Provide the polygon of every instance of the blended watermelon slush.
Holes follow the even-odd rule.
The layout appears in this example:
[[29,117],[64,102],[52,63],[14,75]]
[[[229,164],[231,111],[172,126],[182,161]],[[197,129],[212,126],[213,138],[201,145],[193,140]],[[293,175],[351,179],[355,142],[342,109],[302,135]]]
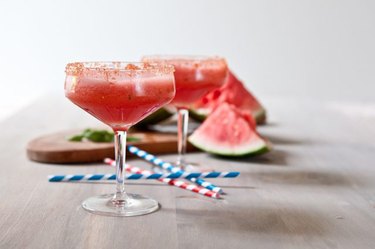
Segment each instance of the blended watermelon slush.
[[146,56],[142,58],[143,61],[149,63],[160,63],[173,65],[175,70],[174,72],[176,88],[176,94],[171,104],[178,108],[178,121],[177,126],[178,132],[178,157],[176,163],[176,165],[184,170],[190,170],[189,167],[192,168],[190,164],[186,162],[184,157],[186,150],[188,130],[189,108],[192,107],[195,102],[211,91],[220,87],[225,82],[228,72],[227,64],[224,58],[218,57],[186,56],[155,55],[151,56]]
[[116,189],[115,193],[91,197],[82,202],[82,207],[87,211],[95,214],[122,217],[143,215],[157,211],[160,207],[157,201],[147,197],[136,194],[126,193],[125,189],[126,155],[126,144],[128,128],[156,110],[171,101],[175,95],[174,70],[173,66],[162,64],[119,62],[75,62],[67,64],[65,70],[66,74],[65,85],[65,94],[72,102],[103,122],[111,126],[114,131],[114,136],[116,171]]
[[115,130],[126,130],[130,127],[172,100],[175,92],[174,85],[170,83],[173,79],[173,75],[169,76],[164,75],[156,76],[154,75],[150,76],[144,75],[141,77],[129,77],[118,74],[104,77],[94,72],[90,74],[72,75],[67,75],[66,81],[65,94],[72,102],[103,122],[110,126]]
[[173,65],[175,69],[174,73],[176,86],[176,94],[171,104],[179,108],[189,108],[192,104],[200,99],[209,92],[223,85],[227,76],[228,70],[226,60],[215,57],[193,57],[185,56],[187,57],[161,56],[145,56],[142,61],[159,63],[161,62]]

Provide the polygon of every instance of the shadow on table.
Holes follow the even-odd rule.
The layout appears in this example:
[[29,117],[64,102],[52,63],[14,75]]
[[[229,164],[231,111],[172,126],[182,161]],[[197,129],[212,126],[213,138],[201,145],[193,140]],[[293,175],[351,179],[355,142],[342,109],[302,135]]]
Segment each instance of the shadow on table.
[[329,229],[327,221],[330,217],[325,217],[321,214],[311,209],[307,210],[298,209],[290,207],[276,207],[264,206],[260,207],[250,207],[247,209],[235,207],[231,210],[225,209],[208,210],[176,209],[170,210],[164,207],[163,211],[177,213],[178,226],[181,230],[195,231],[211,231],[224,230],[228,233],[262,233],[271,235],[276,234],[289,235],[320,236],[328,232]]
[[336,172],[322,172],[307,170],[296,170],[288,171],[269,171],[255,172],[251,172],[251,177],[255,178],[263,182],[278,184],[308,185],[314,185],[337,186],[352,186],[352,180],[356,177],[351,175],[351,180],[341,175]]
[[261,135],[268,139],[275,145],[302,145],[311,143],[311,141],[303,140],[296,140],[298,139],[283,136],[267,134],[267,132],[261,132]]
[[276,127],[280,126],[280,123],[279,123],[272,121],[267,121],[266,123],[262,124],[257,124],[258,127],[265,128],[272,127]]
[[237,157],[235,158],[231,157],[211,156],[215,158],[226,161],[234,161],[238,162],[259,164],[273,166],[287,166],[287,153],[283,150],[281,150],[276,148],[265,154],[256,156],[244,157]]
[[[148,182],[127,181],[126,181],[125,184],[126,185],[132,185],[151,186],[161,186],[170,187],[170,185],[162,183],[156,181]],[[58,182],[61,184],[103,184],[114,185],[115,183],[115,181],[72,181],[70,182]],[[149,181],[151,180],[146,180]]]

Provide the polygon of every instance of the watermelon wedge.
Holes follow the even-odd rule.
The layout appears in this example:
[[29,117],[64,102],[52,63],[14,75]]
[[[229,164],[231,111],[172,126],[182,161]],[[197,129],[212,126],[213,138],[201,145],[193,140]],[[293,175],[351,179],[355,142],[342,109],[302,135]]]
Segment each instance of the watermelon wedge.
[[254,118],[258,124],[265,123],[266,119],[266,112],[258,100],[246,89],[241,81],[237,79],[233,73],[230,71],[226,82],[221,88],[214,90],[203,97],[202,99],[195,103],[193,107],[190,111],[190,116],[194,119],[198,121],[202,121],[220,104],[225,102],[233,105],[241,109],[250,113]]
[[227,103],[221,103],[188,139],[191,144],[200,149],[207,152],[218,155],[235,157],[236,156],[258,155],[267,152],[271,149],[271,145],[269,141],[262,138],[256,131],[256,125],[254,120],[250,114],[239,109],[234,106]]

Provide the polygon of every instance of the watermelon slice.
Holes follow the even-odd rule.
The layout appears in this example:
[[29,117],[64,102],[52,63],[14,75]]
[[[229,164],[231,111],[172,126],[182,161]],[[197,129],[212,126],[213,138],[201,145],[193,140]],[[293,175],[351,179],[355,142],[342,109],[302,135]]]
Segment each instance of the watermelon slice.
[[246,89],[241,81],[237,79],[233,73],[230,71],[226,82],[221,88],[214,90],[206,95],[200,100],[196,103],[190,111],[190,116],[194,119],[198,121],[202,121],[221,103],[225,102],[234,105],[242,110],[249,112],[254,118],[258,124],[265,123],[266,119],[266,111],[255,97]]
[[234,106],[227,103],[221,103],[208,117],[194,133],[189,138],[189,142],[201,150],[214,154],[225,156],[234,156],[257,155],[267,152],[271,149],[271,145],[269,141],[262,138],[255,130],[256,126],[255,121],[249,113],[242,111]]

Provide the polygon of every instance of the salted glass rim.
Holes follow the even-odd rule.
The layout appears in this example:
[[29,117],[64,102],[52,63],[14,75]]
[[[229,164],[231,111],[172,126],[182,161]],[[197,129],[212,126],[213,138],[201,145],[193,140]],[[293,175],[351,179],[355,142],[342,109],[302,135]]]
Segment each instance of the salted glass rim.
[[211,56],[205,55],[193,55],[173,54],[149,54],[151,55],[146,55],[142,56],[141,60],[144,61],[150,59],[150,60],[157,59],[161,61],[186,61],[184,62],[193,61],[206,61],[211,62],[215,61],[226,62],[226,60],[224,57],[215,55]]
[[143,62],[121,61],[83,61],[81,62],[71,62],[66,65],[65,72],[68,74],[78,74],[84,71],[111,72],[140,73],[145,72],[174,73],[174,66],[170,64],[163,62]]
[[204,55],[194,55],[172,54],[149,54],[151,55],[146,55],[142,56],[141,60],[144,62],[152,61],[149,63],[159,63],[178,62],[178,61],[186,63],[214,63],[227,64],[227,62],[225,58],[221,56],[213,55],[214,56]]

